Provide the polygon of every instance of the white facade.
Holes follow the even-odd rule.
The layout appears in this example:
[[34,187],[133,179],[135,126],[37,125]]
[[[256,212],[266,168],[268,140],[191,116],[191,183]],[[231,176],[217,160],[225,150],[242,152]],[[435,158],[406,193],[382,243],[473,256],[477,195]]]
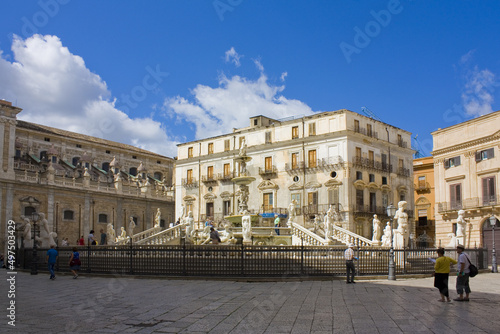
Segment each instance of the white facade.
[[466,234],[466,247],[485,246],[485,229],[490,231],[489,218],[493,213],[498,219],[500,208],[499,193],[500,151],[500,110],[450,127],[433,132],[434,149],[432,153],[434,160],[434,171],[436,195],[436,243],[446,247],[450,240],[449,233],[455,233],[458,210],[465,209],[465,218],[468,222]]
[[[182,204],[193,211],[195,219],[201,221],[208,217],[220,222],[225,215],[237,214],[238,187],[230,181],[238,169],[233,160],[237,155],[243,137],[246,141],[247,155],[253,159],[247,163],[247,170],[256,180],[249,185],[250,194],[248,204],[250,210],[263,216],[262,225],[269,225],[271,213],[280,213],[285,218],[290,203],[295,199],[299,223],[307,225],[316,214],[324,215],[331,203],[337,206],[342,214],[344,227],[361,235],[371,238],[372,218],[375,213],[386,222],[385,209],[388,204],[396,205],[399,200],[407,200],[410,217],[413,209],[412,151],[409,147],[412,134],[403,130],[347,110],[338,110],[294,119],[276,120],[261,116],[251,117],[249,127],[236,129],[232,133],[178,145],[178,156],[175,175],[177,213]],[[392,164],[392,172],[388,171]]]

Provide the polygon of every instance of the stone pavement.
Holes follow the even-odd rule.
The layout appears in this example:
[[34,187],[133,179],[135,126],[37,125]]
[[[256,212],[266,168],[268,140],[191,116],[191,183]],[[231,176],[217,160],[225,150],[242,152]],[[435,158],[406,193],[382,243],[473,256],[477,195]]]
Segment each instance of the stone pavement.
[[[471,302],[438,303],[439,293],[433,286],[433,278],[386,280],[359,280],[357,284],[347,284],[342,280],[319,280],[258,282],[245,281],[144,278],[121,276],[97,276],[82,274],[77,280],[68,275],[59,275],[55,281],[49,280],[48,274],[43,273],[33,276],[25,272],[17,272],[15,276],[15,298],[8,295],[12,287],[7,280],[10,276],[4,268],[0,272],[0,299],[2,312],[0,333],[240,333],[455,333],[500,333],[500,274],[483,273],[471,280]],[[15,327],[8,326],[7,309],[11,300],[15,300]],[[450,277],[451,298],[457,296],[454,292],[455,277]]]

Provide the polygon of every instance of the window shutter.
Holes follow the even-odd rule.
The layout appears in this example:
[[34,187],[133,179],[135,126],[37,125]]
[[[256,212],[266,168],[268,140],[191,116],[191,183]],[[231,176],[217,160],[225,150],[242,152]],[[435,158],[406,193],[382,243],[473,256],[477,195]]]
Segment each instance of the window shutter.
[[481,152],[479,151],[478,150],[475,154],[475,161],[477,162],[482,160],[481,156]]
[[449,159],[446,159],[444,162],[444,168],[447,169],[450,167],[450,163]]
[[487,151],[487,155],[488,159],[490,159],[494,157],[494,148],[490,148],[492,149],[485,150]]
[[460,159],[461,160],[460,156],[456,157],[454,159],[454,166],[459,166],[461,163]]

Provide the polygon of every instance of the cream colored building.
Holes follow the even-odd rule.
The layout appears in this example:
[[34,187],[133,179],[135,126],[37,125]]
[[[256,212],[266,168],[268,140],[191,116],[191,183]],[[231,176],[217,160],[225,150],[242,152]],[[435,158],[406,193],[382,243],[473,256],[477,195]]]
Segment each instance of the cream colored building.
[[261,216],[260,225],[269,226],[276,212],[285,220],[290,202],[295,201],[299,223],[308,225],[317,214],[322,218],[331,204],[341,211],[343,227],[371,239],[373,214],[378,214],[381,221],[387,222],[386,207],[391,203],[395,205],[401,200],[408,201],[409,217],[413,217],[413,191],[412,150],[410,146],[411,134],[406,131],[347,110],[320,113],[305,117],[276,120],[263,116],[250,117],[250,125],[220,136],[179,144],[175,176],[177,212],[181,212],[181,205],[192,211],[196,220],[202,221],[209,217],[220,223],[224,216],[238,213],[238,188],[231,181],[239,167],[233,162],[244,139],[247,146],[247,155],[253,159],[246,164],[249,174],[257,179],[249,185],[249,209]]
[[498,218],[500,213],[499,188],[500,154],[500,110],[468,121],[433,132],[434,149],[432,153],[434,160],[434,173],[436,193],[436,238],[439,245],[446,246],[450,240],[449,233],[455,233],[458,210],[463,209],[465,213],[465,220],[469,222],[466,233],[466,247],[492,246],[484,241],[491,238],[491,228],[488,218],[493,214]]
[[68,238],[70,245],[75,245],[77,238],[82,235],[87,236],[90,230],[94,229],[99,242],[100,228],[105,230],[108,223],[112,223],[118,235],[121,226],[126,227],[131,216],[137,224],[136,233],[152,227],[155,211],[160,208],[164,225],[174,221],[174,199],[172,183],[174,159],[156,154],[128,145],[18,120],[17,115],[22,111],[9,102],[0,100],[0,165],[2,169],[0,175],[0,246],[4,250],[8,221],[15,221],[20,228],[22,215],[31,217],[33,211],[45,214],[51,232],[56,232],[59,245],[63,238]]

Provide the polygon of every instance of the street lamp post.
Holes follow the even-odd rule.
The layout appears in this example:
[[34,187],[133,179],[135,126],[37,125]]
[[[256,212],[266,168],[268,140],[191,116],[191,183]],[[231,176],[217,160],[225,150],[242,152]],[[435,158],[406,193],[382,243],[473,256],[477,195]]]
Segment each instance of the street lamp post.
[[496,252],[495,247],[495,229],[497,218],[493,215],[489,218],[490,224],[492,227],[493,234],[492,255],[492,273],[496,273],[498,272],[497,269]]
[[39,217],[37,212],[33,212],[32,215],[31,219],[33,223],[33,243],[32,252],[31,271],[31,275],[36,275],[38,274],[37,265],[37,259],[38,261],[37,252],[37,245],[36,238],[37,222]]
[[388,215],[390,219],[391,241],[391,245],[389,253],[389,261],[388,276],[388,280],[396,280],[395,268],[394,253],[393,231],[393,218],[395,214],[396,210],[396,209],[391,203],[387,208],[387,215]]

